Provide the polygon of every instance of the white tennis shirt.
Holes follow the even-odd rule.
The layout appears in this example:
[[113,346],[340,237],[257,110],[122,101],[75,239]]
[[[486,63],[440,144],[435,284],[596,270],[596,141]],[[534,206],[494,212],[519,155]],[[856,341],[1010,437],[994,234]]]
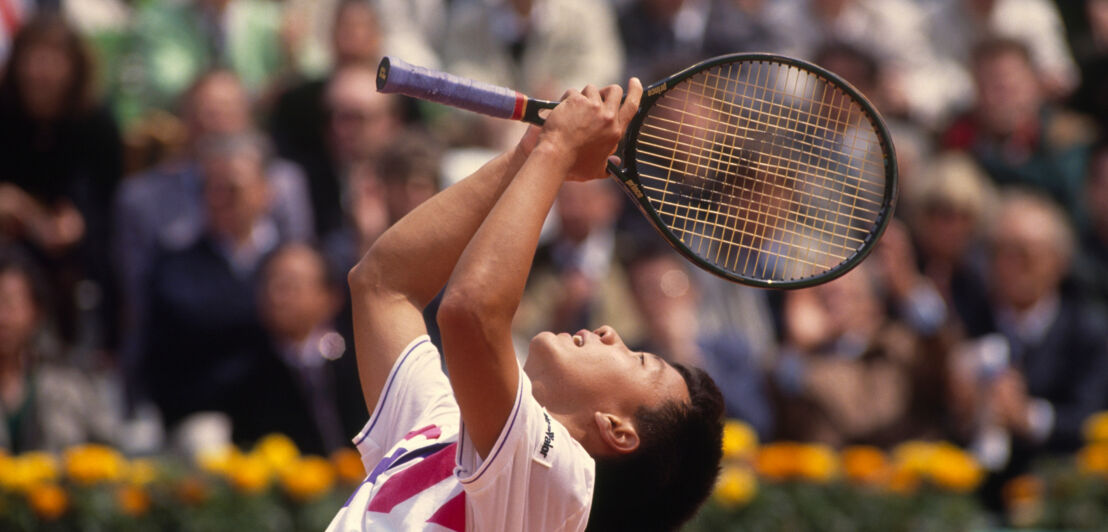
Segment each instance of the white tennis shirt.
[[515,404],[487,460],[480,457],[466,433],[449,381],[441,369],[439,352],[425,335],[411,341],[393,366],[372,416],[354,441],[369,475],[332,520],[327,532],[370,531],[455,531],[459,532],[528,531],[581,531],[587,524],[595,479],[595,463],[581,445],[531,396],[531,383],[521,368]]

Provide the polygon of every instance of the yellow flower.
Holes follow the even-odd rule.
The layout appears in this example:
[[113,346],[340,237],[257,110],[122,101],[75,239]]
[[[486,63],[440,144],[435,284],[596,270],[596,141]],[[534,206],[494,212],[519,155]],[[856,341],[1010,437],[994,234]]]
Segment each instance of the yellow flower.
[[837,457],[832,449],[824,445],[812,444],[807,444],[799,447],[799,452],[797,456],[797,472],[800,477],[807,480],[821,483],[830,481],[835,475],[838,469]]
[[929,442],[917,441],[908,441],[897,446],[893,449],[892,456],[897,468],[921,477],[928,473],[935,448],[935,444]]
[[745,505],[757,494],[758,484],[755,475],[746,467],[730,465],[724,468],[718,480],[713,493],[715,499],[722,505],[726,507],[734,507]]
[[292,498],[303,501],[313,499],[329,491],[334,484],[336,473],[330,462],[323,458],[314,456],[309,456],[290,465],[280,475],[280,480],[283,488]]
[[158,473],[156,465],[154,461],[150,459],[135,459],[128,465],[126,474],[127,482],[134,486],[139,487],[147,486],[156,480]]
[[360,456],[357,452],[352,449],[346,448],[341,448],[331,453],[330,458],[341,482],[348,484],[359,484],[366,476],[366,472]]
[[30,487],[27,493],[27,499],[30,506],[36,514],[42,519],[48,521],[54,520],[64,514],[68,507],[68,497],[65,491],[57,485],[52,483],[41,483]]
[[723,453],[724,459],[735,460],[747,460],[752,458],[758,447],[758,438],[756,432],[748,425],[740,421],[734,419],[725,421],[723,432]]
[[984,474],[983,470],[973,457],[956,446],[948,444],[940,444],[935,448],[930,466],[930,479],[939,487],[959,493],[965,493],[974,490],[982,481]]
[[1108,443],[1108,411],[1103,411],[1090,416],[1085,422],[1083,426],[1083,433],[1087,442],[1092,443]]
[[90,444],[71,448],[64,452],[64,465],[67,476],[78,484],[89,485],[101,482],[119,481],[122,477],[125,469],[125,461],[121,454],[112,448],[101,445]]
[[257,442],[252,452],[264,459],[271,469],[279,472],[295,463],[300,456],[299,450],[291,439],[284,435],[275,433],[267,435]]
[[58,475],[58,468],[57,459],[51,454],[36,451],[22,454],[16,457],[10,457],[0,460],[0,487],[15,491],[25,492],[37,484],[48,483],[55,481]]
[[1076,459],[1078,470],[1084,473],[1092,475],[1108,476],[1108,443],[1092,443],[1082,448],[1078,453]]
[[248,455],[241,455],[231,460],[228,472],[228,478],[234,488],[242,492],[250,494],[256,494],[266,489],[269,485],[271,478],[271,469],[265,459],[252,453]]
[[229,474],[233,461],[241,458],[242,454],[236,447],[227,444],[227,446],[215,449],[205,449],[198,452],[195,457],[195,461],[202,471],[212,474],[226,476]]
[[149,496],[143,489],[133,486],[122,486],[116,490],[115,496],[116,501],[121,511],[126,515],[133,517],[138,517],[146,513],[151,505],[151,501]]
[[869,446],[853,446],[842,449],[841,458],[844,475],[852,482],[863,485],[874,486],[882,485],[888,479],[890,472],[890,466],[883,451],[875,447]]

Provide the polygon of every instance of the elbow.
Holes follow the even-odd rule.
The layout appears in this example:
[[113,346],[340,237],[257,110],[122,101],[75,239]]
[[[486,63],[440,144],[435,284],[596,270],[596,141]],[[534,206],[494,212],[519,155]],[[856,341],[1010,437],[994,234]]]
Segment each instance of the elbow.
[[391,291],[399,291],[396,281],[389,278],[388,260],[387,253],[380,250],[377,246],[373,246],[347,274],[347,279],[351,292],[355,295]]
[[467,286],[456,286],[452,284],[447,286],[436,316],[436,320],[444,337],[451,335],[455,336],[479,330],[486,330],[499,324],[506,324],[510,327],[512,312],[507,310],[493,298],[488,297],[488,292],[475,287]]

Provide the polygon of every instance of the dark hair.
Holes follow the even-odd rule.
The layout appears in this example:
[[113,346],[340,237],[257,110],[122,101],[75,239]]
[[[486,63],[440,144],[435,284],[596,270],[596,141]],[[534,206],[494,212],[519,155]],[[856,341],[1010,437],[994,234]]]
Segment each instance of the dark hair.
[[1024,42],[1018,39],[1006,37],[993,36],[984,39],[978,42],[973,48],[971,54],[971,63],[976,66],[983,62],[1009,53],[1017,55],[1028,65],[1034,69],[1035,67],[1029,48]]
[[26,55],[32,47],[41,43],[46,43],[62,47],[72,67],[72,78],[64,99],[62,117],[69,117],[89,111],[92,107],[93,63],[78,32],[66,22],[63,16],[54,10],[43,10],[26,22],[15,36],[10,51],[6,68],[0,69],[0,106],[19,109],[24,109],[24,104],[17,78],[20,64],[26,60]]
[[640,408],[635,414],[635,424],[640,440],[640,446],[634,453],[614,458],[597,458],[595,488],[587,531],[674,531],[692,517],[714,487],[722,456],[722,425],[724,406],[722,395],[715,383],[704,370],[672,364],[684,379],[689,390],[690,402],[685,404],[672,402],[654,410]]

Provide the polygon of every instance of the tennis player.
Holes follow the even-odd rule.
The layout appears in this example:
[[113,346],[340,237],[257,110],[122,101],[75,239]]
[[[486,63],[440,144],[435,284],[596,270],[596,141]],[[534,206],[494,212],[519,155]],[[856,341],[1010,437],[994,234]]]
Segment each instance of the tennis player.
[[[604,178],[604,165],[639,106],[642,84],[633,78],[625,102],[620,86],[569,91],[541,129],[531,128],[517,146],[486,164],[470,177],[432,197],[385,232],[350,274],[357,360],[370,420],[354,440],[369,475],[331,522],[330,531],[454,530],[485,531],[672,530],[691,517],[712,488],[720,462],[722,398],[713,381],[701,370],[669,364],[655,354],[631,351],[611,327],[567,333],[543,332],[532,339],[524,367],[518,364],[510,333],[543,222],[563,181]],[[447,373],[441,369],[439,353],[427,337],[420,310],[446,285],[438,316]]]

